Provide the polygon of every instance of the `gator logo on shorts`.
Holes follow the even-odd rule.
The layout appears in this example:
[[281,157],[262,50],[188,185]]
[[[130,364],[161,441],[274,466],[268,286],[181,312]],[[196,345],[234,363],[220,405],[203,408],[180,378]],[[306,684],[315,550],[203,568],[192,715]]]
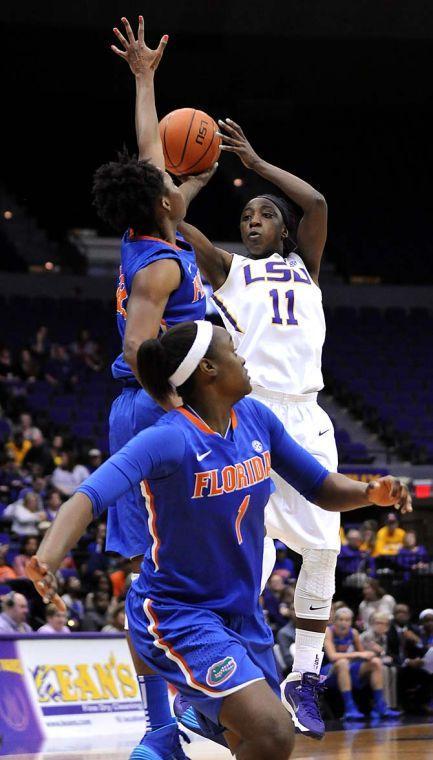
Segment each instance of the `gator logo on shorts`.
[[237,665],[233,657],[229,656],[224,659],[215,663],[208,669],[206,679],[207,684],[212,687],[221,685],[228,680],[235,672],[237,668]]

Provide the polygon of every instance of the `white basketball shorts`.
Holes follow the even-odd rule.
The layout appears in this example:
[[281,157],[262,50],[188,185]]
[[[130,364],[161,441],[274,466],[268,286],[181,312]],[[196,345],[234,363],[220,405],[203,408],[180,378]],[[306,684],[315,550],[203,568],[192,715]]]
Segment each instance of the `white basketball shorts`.
[[[272,478],[277,489],[271,496],[265,511],[265,522],[267,535],[274,539],[279,539],[289,547],[300,554],[304,548],[340,550],[340,513],[327,511],[308,501],[295,490],[276,473],[272,471]],[[270,408],[283,424],[288,433],[304,448],[331,472],[337,472],[338,458],[332,422],[326,412],[317,404],[317,393],[295,396],[273,392],[255,385],[251,396]]]

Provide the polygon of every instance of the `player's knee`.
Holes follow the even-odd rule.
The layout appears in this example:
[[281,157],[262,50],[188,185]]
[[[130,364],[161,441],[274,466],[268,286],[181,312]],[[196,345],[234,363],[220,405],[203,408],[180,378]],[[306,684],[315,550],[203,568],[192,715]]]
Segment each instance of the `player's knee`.
[[382,668],[382,662],[380,658],[376,657],[375,657],[370,660],[370,663],[373,669],[377,670],[381,670]]
[[308,548],[302,551],[303,562],[295,590],[295,597],[294,601],[295,611],[298,618],[305,618],[327,620],[329,617],[333,595],[335,590],[335,569],[338,552],[325,549],[321,550]]
[[290,756],[294,747],[294,731],[293,724],[288,714],[283,714],[281,717],[273,719],[267,727],[266,734],[261,735],[260,748],[258,756],[264,760],[287,760]]
[[334,667],[337,673],[338,672],[345,672],[349,670],[349,662],[347,659],[343,658],[338,660],[334,663]]

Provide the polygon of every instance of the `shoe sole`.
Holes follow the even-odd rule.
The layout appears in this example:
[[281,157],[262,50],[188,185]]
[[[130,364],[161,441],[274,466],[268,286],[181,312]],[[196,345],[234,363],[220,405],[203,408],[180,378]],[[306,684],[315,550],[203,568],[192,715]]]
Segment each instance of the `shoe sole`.
[[132,752],[128,760],[162,760],[161,756],[154,752],[151,748],[143,746],[137,746]]
[[303,725],[298,719],[292,705],[286,698],[283,689],[281,691],[281,699],[284,706],[289,713],[292,719],[296,732],[313,739],[319,741],[323,739],[325,735],[325,733],[320,734],[312,731]]

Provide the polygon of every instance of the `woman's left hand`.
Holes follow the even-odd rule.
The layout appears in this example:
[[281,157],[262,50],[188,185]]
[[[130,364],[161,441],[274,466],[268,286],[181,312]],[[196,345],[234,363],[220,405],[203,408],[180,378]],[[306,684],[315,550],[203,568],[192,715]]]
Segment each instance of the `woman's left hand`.
[[218,124],[221,131],[216,134],[223,139],[221,146],[221,150],[234,153],[238,155],[244,165],[249,169],[254,169],[255,165],[260,161],[260,158],[254,150],[244,134],[242,128],[228,117],[225,121],[218,119]]
[[391,476],[386,476],[370,482],[367,487],[367,495],[370,502],[382,507],[389,507],[393,506],[398,509],[403,513],[409,513],[413,511],[412,506],[412,498],[406,486],[398,479]]

